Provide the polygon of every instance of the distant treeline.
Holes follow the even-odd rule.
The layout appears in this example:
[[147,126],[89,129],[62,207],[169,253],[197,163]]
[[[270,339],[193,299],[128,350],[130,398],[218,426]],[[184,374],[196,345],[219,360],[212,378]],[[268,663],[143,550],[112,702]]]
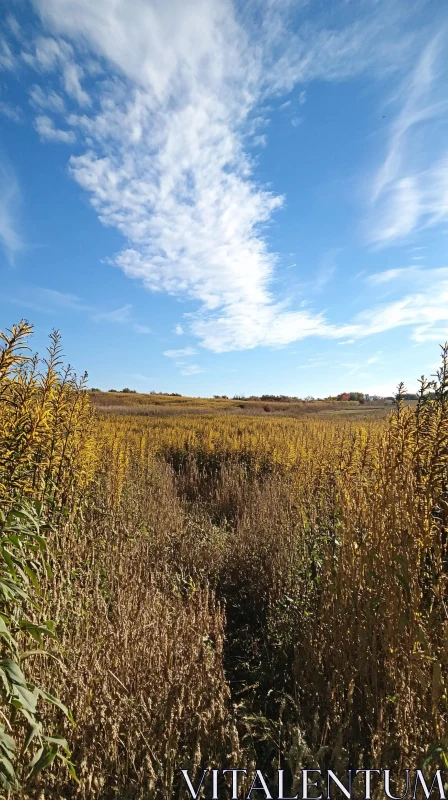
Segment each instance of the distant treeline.
[[[341,393],[335,396],[330,396],[323,398],[316,398],[312,396],[307,396],[303,398],[296,396],[265,394],[258,396],[235,395],[230,399],[242,401],[277,402],[287,403],[308,402],[318,400],[335,401],[375,402],[388,401],[392,401],[396,399],[397,395],[384,396],[376,395],[372,395],[355,391]],[[175,392],[163,392],[149,391],[150,395],[170,397],[182,397],[182,394]],[[136,390],[125,387],[121,390],[109,389],[108,393],[132,393],[137,394]],[[404,393],[402,396],[404,400],[418,400],[418,395],[414,393]],[[229,396],[215,394],[212,398],[228,400]],[[102,392],[97,388],[91,388],[89,392]],[[430,398],[431,393],[427,394]]]
[[[181,393],[174,392],[170,393],[150,391],[149,394],[152,395],[170,396],[177,397],[182,397]],[[131,389],[126,387],[121,390],[111,389],[108,390],[108,393],[131,393],[135,394],[138,392],[134,389]],[[89,392],[101,392],[100,388],[91,388]]]

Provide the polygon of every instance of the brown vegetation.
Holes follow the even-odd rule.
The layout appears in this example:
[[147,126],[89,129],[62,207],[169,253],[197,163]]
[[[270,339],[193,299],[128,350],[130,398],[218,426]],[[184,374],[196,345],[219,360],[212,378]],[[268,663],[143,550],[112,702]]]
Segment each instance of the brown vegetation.
[[446,608],[446,533],[448,470],[448,385],[445,353],[434,399],[425,383],[416,409],[400,402],[385,421],[334,417],[278,418],[274,413],[248,416],[244,413],[161,416],[97,414],[93,448],[98,457],[92,478],[77,485],[76,514],[61,516],[51,541],[55,578],[46,578],[44,614],[54,620],[61,645],[47,644],[59,660],[34,655],[26,664],[37,682],[48,684],[74,712],[74,729],[55,708],[49,718],[68,738],[79,783],[74,781],[61,762],[41,773],[28,796],[98,798],[181,798],[179,767],[257,766],[267,774],[282,766],[290,788],[300,768],[393,767],[446,765],[448,618]]
[[382,400],[371,402],[360,409],[358,401],[346,401],[326,400],[292,400],[287,402],[275,400],[269,401],[253,399],[205,398],[195,398],[165,395],[113,393],[94,391],[91,395],[92,405],[103,413],[114,414],[153,416],[167,416],[191,414],[197,415],[210,414],[222,414],[258,416],[264,416],[267,408],[277,416],[286,417],[320,416],[335,415],[344,417],[355,414],[367,419],[374,418],[384,418],[390,410],[390,404]]

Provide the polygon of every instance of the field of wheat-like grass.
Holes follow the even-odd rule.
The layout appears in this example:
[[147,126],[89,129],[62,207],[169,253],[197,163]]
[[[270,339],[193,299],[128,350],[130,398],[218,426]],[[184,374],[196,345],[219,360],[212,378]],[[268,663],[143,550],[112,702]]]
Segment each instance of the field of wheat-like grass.
[[[386,417],[279,417],[220,409],[162,416],[106,411],[60,363],[59,338],[54,336],[45,362],[32,357],[25,348],[32,329],[24,323],[4,335],[0,357],[0,599],[3,687],[1,691],[0,778],[5,790],[28,798],[184,798],[179,769],[188,767],[192,776],[207,767],[284,768],[287,791],[294,795],[300,768],[394,767],[448,766],[447,722],[448,612],[447,583],[448,446],[448,376],[446,347],[435,385],[423,381],[419,403],[411,408],[400,399]],[[28,515],[32,506],[44,531],[41,548],[30,538]],[[18,666],[25,682],[20,693],[4,663]],[[11,528],[13,518],[25,526],[22,540]],[[35,543],[31,552],[20,542]],[[20,591],[8,588],[14,578]]]

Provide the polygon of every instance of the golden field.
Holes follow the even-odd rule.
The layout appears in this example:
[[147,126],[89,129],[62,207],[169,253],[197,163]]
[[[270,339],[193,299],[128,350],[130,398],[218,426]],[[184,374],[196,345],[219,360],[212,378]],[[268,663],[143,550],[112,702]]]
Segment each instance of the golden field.
[[446,766],[448,632],[446,531],[448,491],[448,374],[445,349],[436,386],[424,384],[418,405],[368,409],[347,404],[299,404],[266,413],[258,402],[155,397],[177,413],[157,413],[146,396],[91,393],[62,366],[57,336],[44,362],[32,360],[26,346],[31,330],[24,323],[5,335],[0,361],[0,500],[2,536],[0,579],[3,687],[0,774],[6,795],[42,798],[178,798],[186,796],[178,773],[181,766],[199,774],[205,767],[285,768],[285,786],[294,793],[301,768],[389,767]]
[[139,416],[172,416],[181,414],[190,415],[228,414],[240,416],[266,416],[271,413],[274,417],[297,418],[310,415],[324,418],[333,416],[354,417],[361,419],[384,418],[390,410],[390,403],[386,401],[374,401],[362,406],[356,401],[306,400],[273,401],[250,398],[199,398],[158,394],[154,395],[129,392],[101,392],[97,390],[90,393],[93,406],[103,413],[115,415],[121,414]]

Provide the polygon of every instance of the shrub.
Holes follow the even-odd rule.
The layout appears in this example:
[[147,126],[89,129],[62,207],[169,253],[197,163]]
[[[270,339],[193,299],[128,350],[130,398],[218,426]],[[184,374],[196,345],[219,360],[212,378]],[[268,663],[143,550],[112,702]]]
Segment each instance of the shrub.
[[[47,555],[47,533],[54,541],[57,525],[61,533],[61,517],[69,512],[74,517],[85,489],[92,478],[95,465],[92,431],[93,420],[85,386],[86,374],[78,381],[70,367],[62,368],[59,332],[53,331],[45,359],[29,355],[28,339],[33,327],[23,320],[9,331],[0,333],[3,345],[0,351],[0,637],[2,656],[0,661],[2,717],[7,726],[0,724],[0,784],[6,789],[13,789],[30,782],[56,759],[61,760],[74,773],[67,742],[63,736],[49,733],[48,703],[71,719],[68,709],[57,699],[40,687],[40,662],[48,657],[43,647],[45,639],[56,640],[53,623],[45,616],[43,598],[51,585],[51,572]],[[31,640],[37,643],[38,649],[29,649]],[[57,551],[54,547],[50,560],[55,561]]]

